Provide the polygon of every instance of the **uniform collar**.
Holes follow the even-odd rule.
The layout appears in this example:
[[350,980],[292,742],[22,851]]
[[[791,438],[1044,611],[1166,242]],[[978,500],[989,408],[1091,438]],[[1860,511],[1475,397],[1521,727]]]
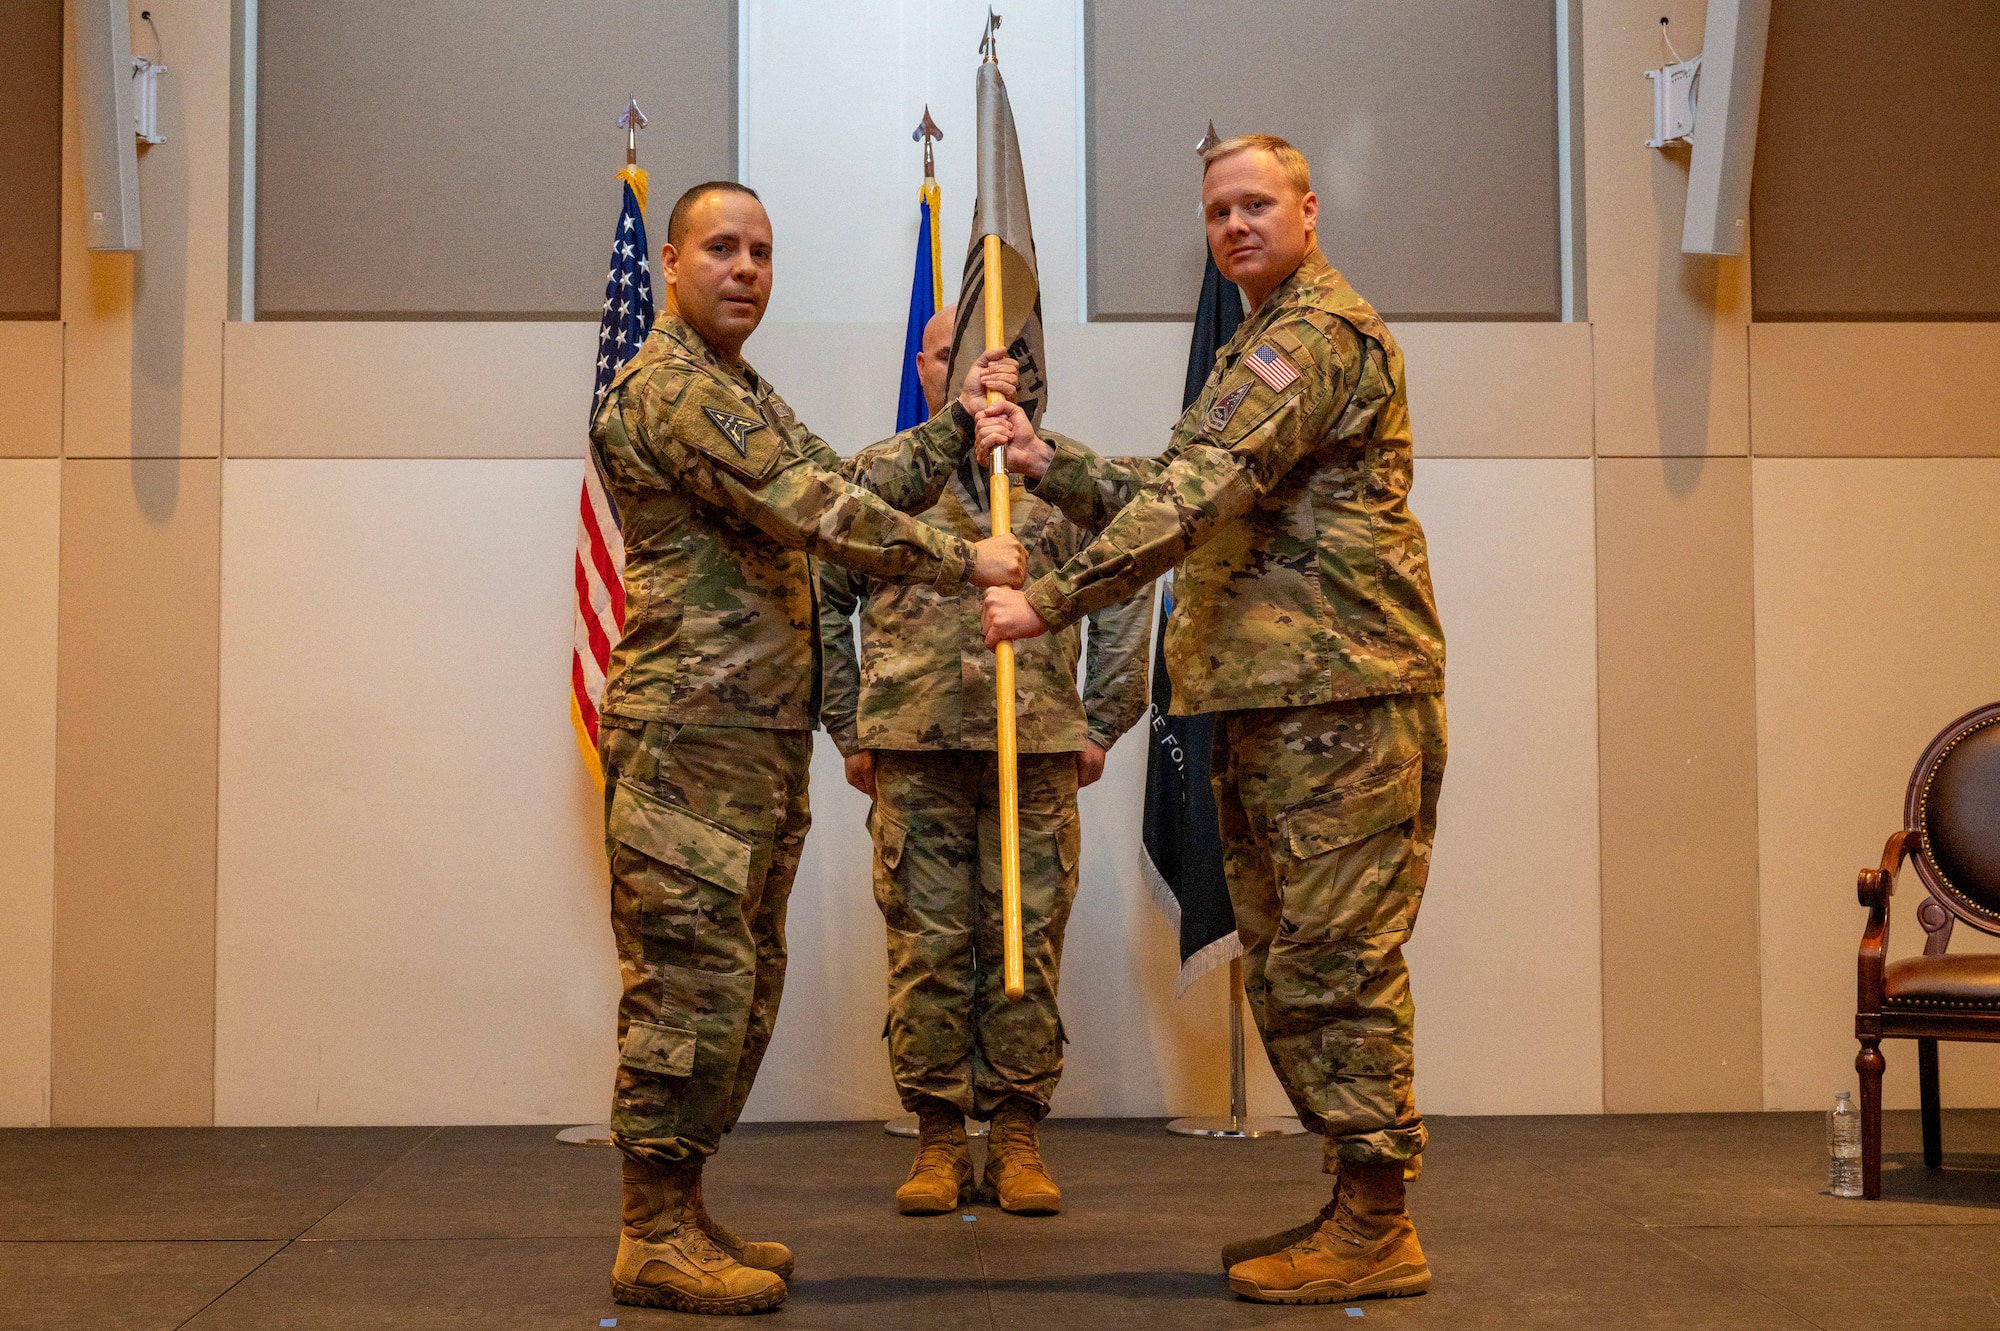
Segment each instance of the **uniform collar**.
[[763,379],[746,360],[740,357],[735,365],[724,364],[698,332],[675,315],[664,315],[655,322],[655,330],[679,346],[687,356],[741,387],[754,398],[761,399],[767,390]]
[[1262,335],[1280,314],[1296,306],[1304,295],[1323,286],[1330,277],[1338,275],[1315,244],[1289,276],[1275,288],[1255,314],[1245,319],[1219,355],[1219,359],[1234,360],[1248,343]]

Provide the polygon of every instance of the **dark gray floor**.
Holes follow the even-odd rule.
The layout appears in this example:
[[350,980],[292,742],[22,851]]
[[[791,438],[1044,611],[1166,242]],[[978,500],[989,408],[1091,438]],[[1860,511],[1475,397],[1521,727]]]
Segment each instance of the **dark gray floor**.
[[[616,1306],[607,1294],[618,1201],[614,1152],[558,1145],[550,1128],[14,1131],[0,1132],[0,1329],[105,1331],[396,1328],[639,1328],[714,1322]],[[1427,1297],[1362,1305],[1364,1319],[1413,1328],[2000,1328],[2000,1110],[1947,1113],[1945,1170],[1922,1169],[1914,1114],[1889,1115],[1884,1200],[1867,1204],[1824,1195],[1823,1121],[1815,1115],[1434,1118],[1427,1171],[1411,1201],[1437,1279]],[[799,1256],[790,1302],[769,1320],[798,1329],[1139,1329],[1351,1326],[1346,1308],[1270,1309],[1232,1299],[1215,1260],[1220,1242],[1303,1219],[1325,1198],[1314,1139],[1224,1145],[1167,1136],[1155,1122],[1068,1120],[1045,1126],[1045,1149],[1069,1203],[1062,1217],[1023,1220],[984,1206],[932,1220],[898,1218],[890,1200],[912,1148],[870,1124],[747,1126],[731,1139],[709,1175],[713,1210],[746,1233],[788,1241]]]

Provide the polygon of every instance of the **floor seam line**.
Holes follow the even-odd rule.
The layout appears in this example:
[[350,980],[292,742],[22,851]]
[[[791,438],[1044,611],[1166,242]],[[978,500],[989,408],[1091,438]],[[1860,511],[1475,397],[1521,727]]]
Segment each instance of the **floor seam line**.
[[289,1238],[281,1242],[275,1250],[180,1322],[175,1325],[175,1331],[181,1331],[226,1297],[270,1262],[300,1242],[303,1235],[322,1222],[336,1210],[410,1156],[444,1129],[441,1124],[432,1127],[402,1155],[343,1197]]
[[972,1216],[974,1223],[971,1228],[971,1236],[988,1323],[989,1331],[997,1331],[997,1322],[995,1318],[992,1304],[991,1291],[979,1236],[977,1221],[977,1216]]
[[1729,1271],[1716,1266],[1697,1253],[1676,1242],[1661,1229],[1649,1229],[1648,1232],[1658,1237],[1667,1245],[1701,1267],[1783,1313],[1818,1331],[1828,1331],[1823,1325]]

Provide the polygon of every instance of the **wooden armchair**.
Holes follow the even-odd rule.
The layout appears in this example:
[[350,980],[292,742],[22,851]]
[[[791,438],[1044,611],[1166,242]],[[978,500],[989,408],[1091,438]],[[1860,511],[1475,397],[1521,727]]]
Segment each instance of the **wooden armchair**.
[[[1885,1061],[1879,1046],[1884,1038],[1917,1039],[1925,1166],[1938,1169],[1942,1162],[1937,1041],[2000,1041],[2000,955],[1946,955],[1955,922],[1962,920],[1985,933],[2000,935],[2000,702],[1959,717],[1933,740],[1914,769],[1908,790],[1902,828],[1889,837],[1879,869],[1863,869],[1857,894],[1869,913],[1859,952],[1856,1027],[1861,1100],[1864,1197],[1881,1196],[1881,1089]],[[1927,937],[1923,955],[1885,963],[1891,898],[1897,873],[1908,857],[1929,894],[1917,912]]]

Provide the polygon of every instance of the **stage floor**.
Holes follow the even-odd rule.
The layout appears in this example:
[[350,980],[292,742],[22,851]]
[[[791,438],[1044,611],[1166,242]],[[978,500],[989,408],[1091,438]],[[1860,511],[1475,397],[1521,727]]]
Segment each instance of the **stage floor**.
[[[613,1304],[606,1284],[615,1242],[616,1156],[609,1148],[563,1146],[542,1126],[347,1129],[23,1130],[0,1131],[0,1328],[65,1331],[405,1328],[634,1328],[715,1323]],[[1824,1195],[1823,1125],[1818,1114],[1434,1119],[1427,1173],[1410,1198],[1436,1277],[1427,1297],[1359,1305],[1365,1320],[1402,1327],[1559,1328],[2000,1328],[2000,1111],[1946,1112],[1944,1170],[1923,1170],[1915,1114],[1889,1114],[1883,1201],[1842,1201]],[[1227,1144],[1174,1138],[1153,1121],[1058,1120],[1045,1127],[1045,1150],[1069,1205],[1062,1217],[1025,1220],[984,1205],[937,1219],[899,1218],[891,1201],[912,1149],[871,1123],[744,1126],[710,1169],[711,1208],[748,1234],[790,1242],[799,1259],[789,1304],[770,1319],[793,1328],[946,1331],[975,1328],[1223,1328],[1351,1325],[1342,1307],[1275,1309],[1233,1299],[1216,1260],[1222,1241],[1300,1221],[1325,1198],[1314,1138]]]

